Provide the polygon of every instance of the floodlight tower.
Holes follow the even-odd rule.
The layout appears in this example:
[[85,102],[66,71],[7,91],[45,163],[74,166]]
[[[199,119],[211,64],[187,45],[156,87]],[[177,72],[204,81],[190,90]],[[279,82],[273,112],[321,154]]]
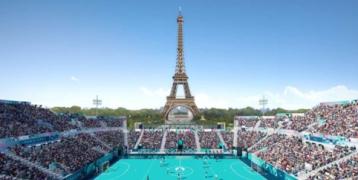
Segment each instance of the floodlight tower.
[[98,114],[97,110],[98,112],[98,106],[102,105],[102,100],[98,99],[98,95],[96,95],[96,99],[93,99],[93,105],[97,106],[96,107],[95,112],[96,118],[97,116],[97,112]]
[[262,115],[264,116],[265,111],[265,107],[268,103],[267,97],[266,99],[264,95],[262,98],[262,99],[259,100],[259,105],[263,106],[262,107]]

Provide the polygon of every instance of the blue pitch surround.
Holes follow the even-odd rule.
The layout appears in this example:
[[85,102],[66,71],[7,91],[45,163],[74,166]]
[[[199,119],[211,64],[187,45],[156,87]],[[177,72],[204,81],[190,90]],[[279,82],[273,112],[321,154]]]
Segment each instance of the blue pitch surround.
[[194,156],[165,156],[165,161],[163,158],[143,159],[123,159],[114,164],[104,172],[97,177],[96,180],[122,179],[129,180],[147,180],[147,175],[150,180],[158,180],[162,179],[169,180],[176,180],[180,179],[179,177],[184,180],[205,180],[209,179],[218,180],[230,180],[234,179],[247,180],[260,180],[265,178],[253,170],[239,159],[218,159],[218,160],[210,158],[197,158]]

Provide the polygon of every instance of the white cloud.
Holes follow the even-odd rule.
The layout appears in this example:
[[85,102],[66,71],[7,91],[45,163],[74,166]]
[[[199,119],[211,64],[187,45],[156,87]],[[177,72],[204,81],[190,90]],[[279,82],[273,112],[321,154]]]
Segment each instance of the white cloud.
[[165,105],[166,97],[167,96],[169,95],[170,91],[169,89],[157,88],[159,89],[150,89],[146,87],[141,87],[139,88],[140,92],[139,96],[136,96],[135,99],[133,97],[131,104],[131,108],[137,109],[144,108],[159,108]]
[[77,77],[73,76],[71,76],[70,79],[72,81],[79,81],[79,79]]
[[199,108],[208,108],[212,107],[221,108],[228,108],[229,104],[228,105],[227,99],[217,97],[209,96],[208,94],[204,93],[200,93],[195,96],[196,100],[195,98],[196,103]]
[[358,99],[358,90],[350,89],[343,85],[339,85],[323,90],[317,90],[303,91],[296,87],[290,86],[286,86],[282,92],[276,92],[276,93],[268,91],[263,93],[260,95],[254,95],[245,97],[241,97],[237,98],[237,105],[242,106],[252,106],[257,108],[259,107],[258,102],[263,95],[267,98],[269,102],[268,107],[274,108],[279,107],[289,109],[306,108],[310,108],[322,102],[327,102]]
[[154,97],[165,97],[169,95],[169,90],[164,90],[163,88],[159,88],[154,90],[151,90],[145,87],[141,87],[140,89],[143,94],[147,96]]
[[[233,92],[212,92],[208,91],[194,92],[195,100],[199,108],[211,107],[224,108],[241,108],[249,106],[256,108],[260,108],[258,101],[264,95],[268,100],[268,107],[273,108],[280,107],[288,109],[311,108],[321,102],[334,101],[338,101],[358,99],[358,90],[349,88],[342,85],[338,85],[325,89],[321,89],[303,90],[300,88],[292,86],[287,86],[278,91],[264,91],[261,93],[249,93],[245,96],[240,95],[241,91],[237,93]],[[71,89],[60,87],[50,87],[52,88],[38,90],[29,98],[27,93],[13,95],[9,94],[2,97],[12,99],[28,100],[34,103],[49,106],[63,106],[80,105],[86,107],[93,107],[92,100],[97,93],[103,101],[103,107],[109,107],[116,108],[120,106],[132,109],[151,108],[159,108],[165,105],[166,99],[170,92],[170,89],[156,88],[158,89],[143,87],[123,90],[120,88],[115,89],[111,88],[107,89],[102,89],[95,91],[87,91],[87,89],[74,87]]]
[[148,88],[142,87],[140,89],[144,95],[149,96],[153,96],[154,95],[152,91],[151,92]]

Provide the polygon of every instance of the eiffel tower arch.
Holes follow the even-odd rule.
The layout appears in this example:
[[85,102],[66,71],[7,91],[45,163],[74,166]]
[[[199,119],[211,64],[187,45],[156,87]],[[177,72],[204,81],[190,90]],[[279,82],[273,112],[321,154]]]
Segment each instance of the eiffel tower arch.
[[[179,14],[177,18],[178,30],[178,36],[177,53],[176,66],[175,73],[173,77],[173,82],[170,94],[171,95],[167,96],[167,100],[163,110],[162,115],[165,120],[168,120],[169,113],[173,110],[178,107],[184,107],[191,112],[194,117],[198,115],[199,111],[195,103],[194,98],[191,94],[188,82],[188,77],[185,70],[183,48],[183,24],[184,20],[182,15],[180,11],[179,10]],[[183,86],[184,92],[184,97],[180,98],[177,97],[177,92],[178,86]]]

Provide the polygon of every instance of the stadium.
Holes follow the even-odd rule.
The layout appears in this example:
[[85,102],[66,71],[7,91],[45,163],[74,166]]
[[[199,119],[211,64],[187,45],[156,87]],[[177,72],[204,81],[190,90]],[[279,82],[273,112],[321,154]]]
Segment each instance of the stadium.
[[229,130],[220,125],[210,128],[198,125],[180,124],[170,124],[148,128],[139,123],[137,128],[127,130],[126,117],[88,117],[71,114],[56,114],[47,109],[26,102],[10,101],[0,101],[1,115],[1,179],[21,178],[30,179],[85,179],[89,178],[102,179],[254,179],[320,179],[349,178],[356,177],[357,163],[356,139],[358,135],[356,126],[351,126],[357,123],[357,101],[348,102],[322,103],[318,105],[304,114],[279,114],[273,117],[237,116],[233,120],[236,126]]
[[[241,109],[227,109],[223,110],[202,108],[198,106],[196,97],[189,87],[189,74],[186,69],[192,65],[189,57],[184,63],[184,14],[180,7],[178,13],[172,19],[176,24],[176,55],[174,74],[171,79],[170,92],[160,100],[164,105],[159,109],[129,110],[122,108],[101,108],[102,100],[97,96],[92,102],[95,107],[88,109],[75,106],[69,107],[50,107],[25,100],[5,99],[0,93],[0,179],[45,179],[72,180],[83,179],[106,180],[118,179],[123,180],[243,180],[296,180],[358,179],[358,97],[333,101],[329,100],[323,102],[317,101],[314,107],[299,110],[271,109],[267,108],[270,98],[263,97],[256,100],[262,109],[245,108]],[[80,81],[76,78],[71,77],[72,81]],[[177,95],[181,89],[183,95]],[[84,92],[75,92],[79,96]],[[29,94],[29,99],[36,94]],[[65,98],[58,95],[59,100]]]

